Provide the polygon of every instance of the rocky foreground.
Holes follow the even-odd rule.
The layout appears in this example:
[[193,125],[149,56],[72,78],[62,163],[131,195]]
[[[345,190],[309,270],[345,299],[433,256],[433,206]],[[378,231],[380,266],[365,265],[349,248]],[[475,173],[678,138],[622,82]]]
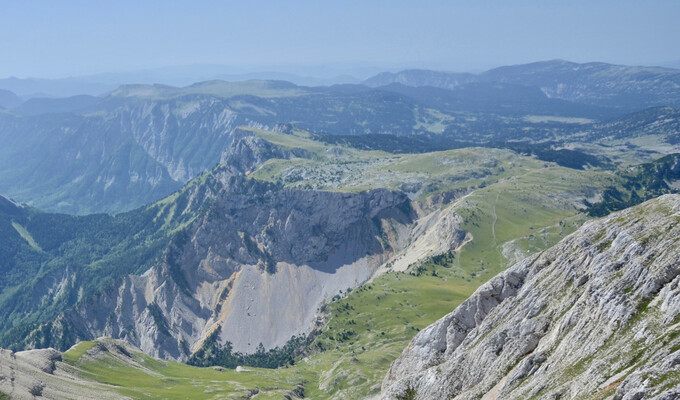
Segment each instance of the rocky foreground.
[[552,248],[518,263],[484,285],[455,310],[419,333],[392,366],[383,382],[381,399],[622,399],[679,399],[680,392],[680,195],[666,195],[602,219],[590,222]]

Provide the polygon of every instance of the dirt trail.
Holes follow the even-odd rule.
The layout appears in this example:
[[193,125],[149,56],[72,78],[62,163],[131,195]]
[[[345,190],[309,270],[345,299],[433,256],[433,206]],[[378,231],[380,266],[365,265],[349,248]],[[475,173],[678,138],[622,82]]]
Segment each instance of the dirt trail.
[[493,221],[491,229],[492,229],[492,233],[494,240],[494,244],[496,244],[497,243],[495,231],[495,226],[498,218],[497,216],[496,209],[496,205],[498,201],[500,193],[497,193],[497,194],[493,207]]

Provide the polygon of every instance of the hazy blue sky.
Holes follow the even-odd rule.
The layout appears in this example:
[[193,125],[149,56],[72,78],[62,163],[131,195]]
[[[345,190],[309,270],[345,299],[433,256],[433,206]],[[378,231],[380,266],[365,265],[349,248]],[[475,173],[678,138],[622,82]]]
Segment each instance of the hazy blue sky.
[[625,0],[555,1],[551,0],[383,1],[308,1],[304,0],[272,1],[159,1],[124,0],[110,1],[28,1],[3,1],[0,10],[0,75],[55,77],[199,63],[221,64],[251,69],[290,69],[294,66],[337,65],[346,66],[348,70],[363,65],[389,68],[418,67],[459,71],[480,70],[495,66],[558,58],[576,61],[601,61],[629,64],[680,64],[680,0]]

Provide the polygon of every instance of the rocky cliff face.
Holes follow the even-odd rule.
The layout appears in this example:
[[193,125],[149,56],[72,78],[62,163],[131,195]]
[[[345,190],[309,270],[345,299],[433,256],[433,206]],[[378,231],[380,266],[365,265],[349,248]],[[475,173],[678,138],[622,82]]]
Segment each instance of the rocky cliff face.
[[106,118],[120,127],[121,131],[129,133],[137,144],[154,160],[165,167],[171,178],[178,182],[184,183],[209,168],[213,167],[219,160],[221,152],[231,143],[231,135],[239,122],[244,122],[237,113],[229,109],[219,100],[209,97],[188,96],[184,98],[169,100],[133,102],[117,109]]
[[213,330],[220,329],[220,343],[231,342],[235,351],[253,352],[261,342],[268,349],[285,344],[292,336],[306,333],[313,323],[317,309],[323,301],[348,288],[353,288],[369,279],[378,267],[387,260],[381,232],[383,221],[398,225],[409,224],[412,218],[408,198],[404,195],[384,190],[378,190],[355,194],[282,190],[253,181],[231,177],[228,190],[218,194],[208,211],[174,239],[160,264],[141,276],[130,276],[116,289],[65,315],[77,332],[86,332],[90,338],[103,335],[126,340],[149,354],[165,358],[184,360]]
[[419,333],[392,366],[383,383],[381,398],[438,399],[672,399],[680,397],[680,220],[680,195],[666,195],[638,206],[589,223],[551,249],[520,262],[484,285],[454,311]]
[[224,103],[213,98],[188,96],[177,99],[120,102],[117,98],[109,99],[88,115],[60,114],[48,114],[29,117],[21,117],[5,114],[0,117],[0,184],[5,192],[20,201],[30,201],[33,206],[49,211],[83,214],[93,212],[118,212],[132,209],[157,200],[181,188],[188,180],[218,165],[222,153],[231,144],[238,123],[247,125],[248,121],[226,107]]
[[188,188],[183,203],[170,206],[176,215],[191,210],[198,215],[174,236],[157,265],[142,275],[128,275],[118,285],[66,312],[50,325],[52,337],[70,336],[71,341],[107,336],[125,340],[151,355],[168,359],[185,360],[215,331],[220,345],[230,341],[235,352],[253,353],[261,342],[266,349],[283,345],[294,336],[308,333],[314,326],[319,306],[336,295],[367,281],[388,261],[442,224],[450,228],[451,234],[431,236],[432,246],[422,257],[455,248],[464,240],[465,233],[454,228],[461,221],[452,212],[436,213],[415,230],[414,223],[418,216],[406,194],[382,189],[351,193],[293,190],[247,178],[246,173],[271,157],[285,158],[300,152],[293,150],[282,150],[253,136],[242,136],[224,154],[225,164],[211,173],[204,181]]

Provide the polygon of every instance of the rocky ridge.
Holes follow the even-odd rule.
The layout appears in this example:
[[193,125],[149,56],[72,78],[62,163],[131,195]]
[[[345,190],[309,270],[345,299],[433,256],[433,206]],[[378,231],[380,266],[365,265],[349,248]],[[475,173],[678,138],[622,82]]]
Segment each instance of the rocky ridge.
[[680,396],[680,254],[678,250],[680,234],[680,195],[665,195],[636,207],[590,222],[552,248],[521,261],[484,285],[454,311],[419,333],[392,366],[383,382],[381,398],[438,399],[625,399],[674,399]]
[[[62,353],[50,348],[15,352],[4,349],[0,350],[0,394],[6,394],[10,399],[29,400],[37,398],[58,399],[120,399],[125,398],[104,385],[90,381],[86,381],[78,376],[75,369],[62,361]],[[121,342],[119,346],[125,346]]]

